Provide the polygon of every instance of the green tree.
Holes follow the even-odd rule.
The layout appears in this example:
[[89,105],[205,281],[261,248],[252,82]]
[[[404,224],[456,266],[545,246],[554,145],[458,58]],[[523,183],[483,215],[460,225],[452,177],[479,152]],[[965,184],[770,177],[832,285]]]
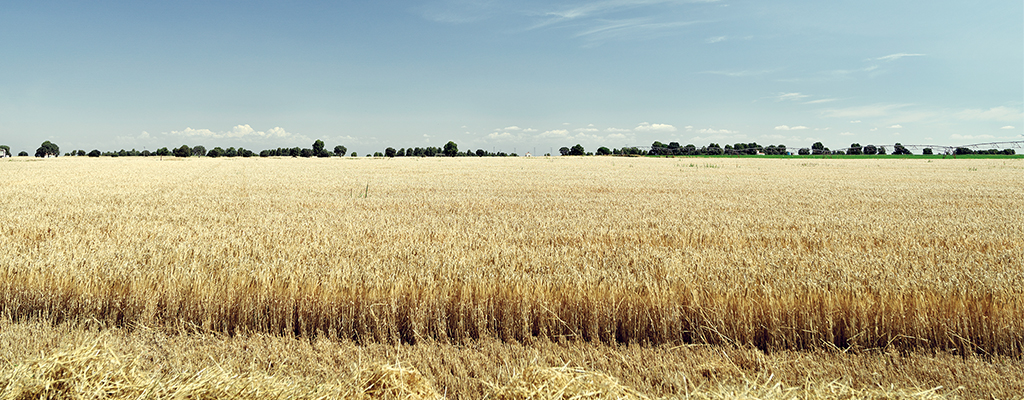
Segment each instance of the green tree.
[[2,150],[2,154],[0,154],[0,156],[14,156],[11,152],[10,147],[6,145],[0,145],[0,150]]
[[859,155],[863,154],[863,147],[858,143],[852,143],[850,146],[849,150],[847,152],[848,155]]
[[213,158],[217,158],[223,156],[225,152],[222,148],[218,147],[216,147],[207,152],[207,156]]
[[866,155],[874,155],[878,153],[878,149],[873,145],[869,144],[869,145],[863,147],[863,153]]
[[207,151],[206,151],[205,147],[201,145],[198,145],[192,148],[192,154],[195,156],[201,157],[205,156]]
[[308,158],[313,156],[313,150],[308,148],[301,149],[300,156],[304,158]]
[[28,156],[28,153],[25,151],[20,151],[18,154],[19,157]]
[[347,153],[347,149],[345,146],[339,145],[334,147],[334,153],[336,156],[343,157]]
[[397,152],[393,147],[387,147],[384,152],[384,156],[387,157],[392,158],[390,157],[395,157]]
[[565,156],[569,155],[571,151],[572,150],[568,147],[564,147],[564,146],[559,149],[560,155]]
[[88,154],[89,157],[100,157],[101,153],[98,149],[91,150]]
[[599,155],[609,155],[612,153],[610,149],[606,147],[603,146],[598,148],[596,153]]
[[570,155],[579,156],[585,155],[586,153],[584,147],[579,144],[575,144],[570,150]]
[[156,155],[159,156],[169,156],[170,154],[170,150],[166,147],[162,147],[156,151]]
[[60,154],[59,147],[55,144],[49,141],[44,141],[41,145],[36,151],[35,156],[38,157],[57,156]]
[[182,146],[173,150],[173,155],[176,157],[188,157],[192,155],[192,149],[186,145],[182,145]]
[[449,141],[444,145],[443,154],[449,157],[454,157],[458,155],[458,148],[457,144],[453,141]]
[[318,139],[313,143],[312,148],[312,150],[314,154],[319,156],[320,153],[324,151],[325,146],[323,141]]

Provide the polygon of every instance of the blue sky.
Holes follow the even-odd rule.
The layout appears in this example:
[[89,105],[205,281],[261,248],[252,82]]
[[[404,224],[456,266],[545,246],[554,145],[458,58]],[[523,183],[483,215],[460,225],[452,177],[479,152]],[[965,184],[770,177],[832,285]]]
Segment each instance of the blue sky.
[[961,144],[1024,139],[1024,3],[1017,1],[970,3],[946,1],[689,1],[621,0],[582,2],[452,0],[448,1],[314,2],[201,1],[197,2],[4,2],[0,9],[0,143],[31,152],[44,140],[55,141],[62,149],[109,150],[187,145],[262,148],[309,146],[315,138],[362,153],[391,147],[440,146],[452,139],[462,148],[541,153],[578,143],[587,148],[649,145],[655,140],[697,144],[749,142],[805,147],[818,140],[833,148],[862,144]]

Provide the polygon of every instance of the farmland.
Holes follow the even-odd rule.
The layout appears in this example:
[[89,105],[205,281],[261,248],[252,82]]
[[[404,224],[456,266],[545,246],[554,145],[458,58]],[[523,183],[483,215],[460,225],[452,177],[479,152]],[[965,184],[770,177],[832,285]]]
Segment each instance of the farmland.
[[[7,372],[39,353],[52,354],[69,345],[108,346],[141,356],[160,350],[181,356],[148,357],[144,368],[173,372],[205,369],[208,356],[229,370],[323,384],[329,371],[351,370],[352,382],[363,380],[352,359],[404,365],[423,374],[439,392],[469,398],[487,393],[487,380],[509,385],[537,359],[550,368],[571,365],[610,377],[644,396],[685,395],[691,390],[785,379],[786,385],[824,385],[838,379],[851,391],[883,385],[927,390],[937,386],[971,397],[997,392],[1003,399],[1024,389],[1024,159],[889,159],[623,158],[619,157],[331,159],[68,158],[0,161],[0,180],[6,184],[0,240],[0,364]],[[260,357],[288,359],[289,371],[259,361]]]

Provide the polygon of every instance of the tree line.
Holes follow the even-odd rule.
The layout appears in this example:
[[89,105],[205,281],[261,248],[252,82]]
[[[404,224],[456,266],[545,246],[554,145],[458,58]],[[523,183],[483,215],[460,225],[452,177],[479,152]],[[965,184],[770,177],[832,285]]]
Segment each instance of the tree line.
[[[297,147],[268,149],[257,152],[240,147],[215,148],[207,150],[203,145],[190,146],[186,145],[171,149],[165,147],[152,151],[123,150],[102,152],[96,149],[90,151],[74,150],[64,154],[65,156],[114,157],[140,156],[209,157],[213,158],[224,157],[344,157],[349,152],[344,145],[336,145],[332,151],[327,150],[323,141],[318,139],[308,148]],[[638,147],[609,148],[603,146],[590,153],[580,144],[558,148],[561,156],[609,155],[670,156],[726,155],[794,155],[785,144],[762,146],[755,142],[720,145],[714,142],[698,148],[693,144],[682,145],[678,142],[663,143],[655,140],[647,151]],[[426,157],[447,156],[496,157],[519,156],[515,153],[488,152],[483,149],[460,151],[455,141],[449,141],[442,147],[385,148],[383,152],[372,153],[373,157]],[[853,143],[846,149],[831,150],[820,142],[816,142],[809,148],[797,148],[796,155],[887,155],[887,147],[879,145]],[[1015,149],[972,150],[966,147],[956,147],[949,155],[985,154],[990,155],[1015,155]],[[45,140],[35,152],[35,157],[55,157],[61,154],[59,145]],[[912,154],[902,143],[894,143],[891,155],[908,155]],[[0,156],[13,156],[9,146],[0,145]],[[923,148],[922,155],[933,155],[933,148]],[[27,152],[21,151],[18,156],[28,156]],[[353,152],[349,156],[356,157],[357,153]]]

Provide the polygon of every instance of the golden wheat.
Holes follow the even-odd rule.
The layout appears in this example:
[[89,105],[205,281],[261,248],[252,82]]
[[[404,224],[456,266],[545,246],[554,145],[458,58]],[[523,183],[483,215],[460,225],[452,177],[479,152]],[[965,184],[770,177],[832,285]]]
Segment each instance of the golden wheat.
[[36,318],[48,321],[99,320],[113,326],[168,326],[227,332],[263,332],[350,339],[360,342],[413,343],[426,339],[457,343],[487,338],[528,343],[539,338],[612,343],[748,345],[763,349],[926,349],[1020,357],[1024,351],[1024,173],[1022,160],[862,160],[571,158],[522,159],[428,158],[382,159],[75,159],[2,162],[0,180],[7,183],[0,243],[7,257],[0,261],[0,310],[10,319]]

